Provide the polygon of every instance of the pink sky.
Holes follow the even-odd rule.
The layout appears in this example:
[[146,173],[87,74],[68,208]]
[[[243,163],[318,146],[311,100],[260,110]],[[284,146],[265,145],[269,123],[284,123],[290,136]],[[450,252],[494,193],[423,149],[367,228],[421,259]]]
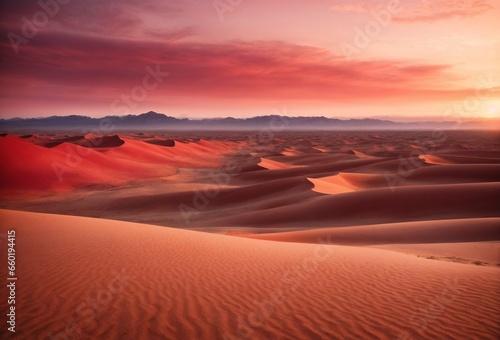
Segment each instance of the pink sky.
[[254,116],[286,111],[288,115],[324,115],[330,117],[374,117],[411,118],[496,117],[500,116],[500,39],[496,33],[500,31],[500,0],[402,0],[376,1],[223,0],[217,1],[175,0],[90,0],[86,1],[44,0],[49,6],[44,10],[36,0],[1,4],[2,53],[0,110],[2,117],[30,117],[77,114],[99,117],[109,115],[136,114],[152,110],[177,117]]

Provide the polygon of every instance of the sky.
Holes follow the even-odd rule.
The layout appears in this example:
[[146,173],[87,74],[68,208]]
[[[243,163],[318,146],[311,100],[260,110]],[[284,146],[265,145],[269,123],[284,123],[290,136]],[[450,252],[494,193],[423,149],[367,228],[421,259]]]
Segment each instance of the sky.
[[307,0],[25,0],[1,2],[0,118],[37,117],[74,114],[94,117],[143,113],[151,110],[177,117],[201,118],[216,117],[247,117],[270,114],[286,114],[292,116],[322,116],[344,118],[377,117],[399,120],[448,120],[458,118],[498,118],[500,112],[500,0]]

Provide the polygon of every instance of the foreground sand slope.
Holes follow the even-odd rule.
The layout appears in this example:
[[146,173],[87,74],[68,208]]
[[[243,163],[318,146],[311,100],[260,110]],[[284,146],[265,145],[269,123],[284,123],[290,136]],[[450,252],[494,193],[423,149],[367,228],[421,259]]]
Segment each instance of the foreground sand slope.
[[[1,210],[1,231],[16,229],[17,264],[18,326],[17,339],[43,339],[51,334],[58,339],[75,337],[101,339],[249,339],[415,339],[426,338],[497,339],[500,333],[500,290],[500,272],[498,268],[477,266],[430,260],[383,250],[358,247],[278,242],[242,238],[107,220]],[[5,267],[2,263],[0,274],[5,277]],[[3,324],[1,337],[7,335]]]

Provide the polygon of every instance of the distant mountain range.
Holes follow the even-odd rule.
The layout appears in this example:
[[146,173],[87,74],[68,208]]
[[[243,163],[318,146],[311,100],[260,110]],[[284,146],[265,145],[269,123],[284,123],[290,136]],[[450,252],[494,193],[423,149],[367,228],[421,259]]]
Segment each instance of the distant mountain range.
[[265,129],[277,131],[290,130],[377,130],[392,129],[396,130],[417,129],[433,129],[437,128],[446,129],[458,128],[465,129],[480,129],[486,127],[476,122],[466,122],[459,125],[455,121],[403,122],[397,122],[380,119],[345,119],[327,118],[322,116],[314,117],[294,117],[274,115],[260,116],[249,118],[214,118],[197,120],[184,118],[177,118],[151,111],[140,115],[110,116],[99,118],[93,118],[85,116],[72,115],[68,116],[56,116],[41,118],[22,118],[0,119],[0,132],[33,131],[68,131],[99,130],[127,131],[154,130],[180,131],[185,130],[210,130],[214,131],[235,130],[260,130]]

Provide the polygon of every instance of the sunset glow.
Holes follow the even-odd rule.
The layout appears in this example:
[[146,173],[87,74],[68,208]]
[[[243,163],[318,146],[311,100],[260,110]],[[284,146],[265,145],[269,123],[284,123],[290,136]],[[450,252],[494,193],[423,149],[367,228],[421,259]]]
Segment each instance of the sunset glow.
[[[51,1],[2,2],[2,52],[0,108],[2,118],[79,114],[96,117],[139,113],[153,110],[177,117],[242,117],[263,115],[286,106],[289,115],[341,117],[436,117],[446,119],[449,111],[458,105],[466,108],[455,114],[473,118],[499,118],[500,41],[494,33],[500,31],[500,0],[463,1],[439,0],[375,1],[317,0],[305,2],[279,0],[271,2],[263,1],[125,0],[118,5],[113,1]],[[150,67],[163,76],[148,87],[143,83]]]

